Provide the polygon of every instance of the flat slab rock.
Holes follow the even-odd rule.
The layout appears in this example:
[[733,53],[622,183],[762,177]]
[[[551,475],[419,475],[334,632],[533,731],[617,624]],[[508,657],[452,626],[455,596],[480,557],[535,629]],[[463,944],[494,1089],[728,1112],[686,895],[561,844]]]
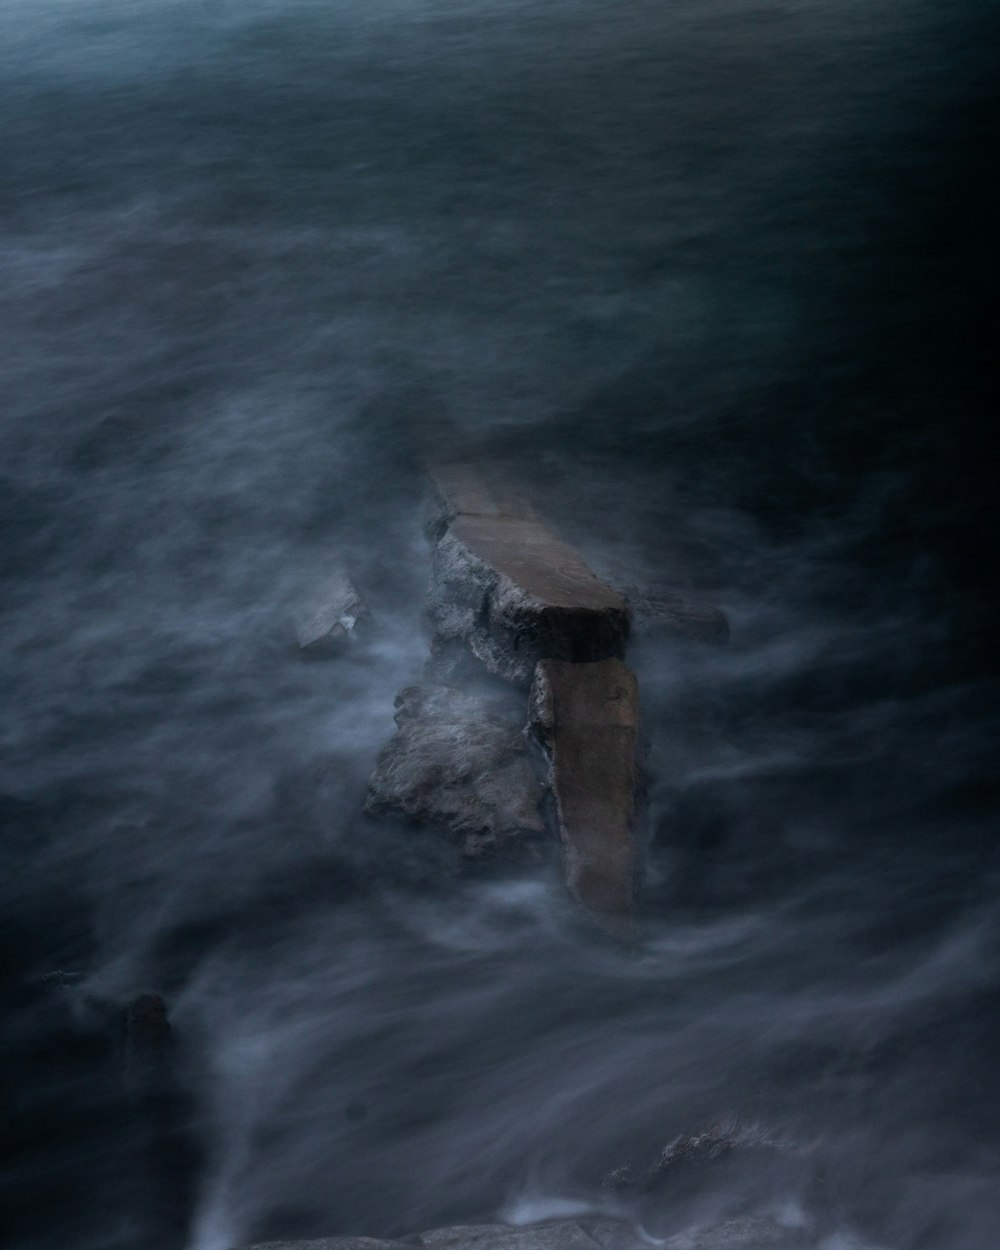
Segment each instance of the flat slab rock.
[[[601,1218],[580,1218],[516,1227],[499,1224],[460,1226],[435,1230],[400,1241],[352,1237],[259,1243],[242,1250],[401,1250],[405,1247],[433,1247],[437,1250],[459,1250],[465,1246],[473,1250],[647,1250],[651,1242],[627,1222]],[[684,1232],[655,1242],[661,1250],[807,1250],[813,1243],[802,1231],[787,1228],[769,1219],[748,1217]]]
[[629,630],[629,610],[623,598],[597,578],[574,549],[556,537],[518,496],[487,485],[470,467],[454,466],[432,473],[441,521],[434,558],[429,610],[437,648],[456,642],[466,646],[489,671],[524,687],[530,684],[537,661],[545,656],[582,663],[622,655]]
[[498,700],[441,686],[413,686],[402,691],[396,700],[397,733],[380,752],[370,781],[365,809],[370,815],[394,815],[444,830],[461,843],[464,852],[472,856],[537,839],[546,833],[540,806],[544,791],[528,756],[519,716]]
[[635,857],[634,834],[637,804],[639,709],[637,680],[631,670],[619,660],[613,659],[581,665],[546,659],[538,664],[529,702],[529,725],[550,760],[549,785],[555,799],[559,832],[565,848],[568,887],[576,899],[593,911],[613,915],[627,914],[631,906]]

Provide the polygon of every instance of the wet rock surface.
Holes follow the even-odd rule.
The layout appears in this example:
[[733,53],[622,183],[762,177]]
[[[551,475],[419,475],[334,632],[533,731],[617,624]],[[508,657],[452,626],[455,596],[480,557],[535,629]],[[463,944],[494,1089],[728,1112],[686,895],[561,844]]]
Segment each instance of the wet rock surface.
[[698,1134],[678,1137],[663,1149],[656,1159],[643,1168],[634,1168],[628,1165],[617,1169],[605,1178],[605,1187],[612,1190],[642,1194],[669,1193],[679,1185],[697,1184],[716,1173],[719,1165],[730,1168],[734,1165],[745,1173],[763,1170],[785,1160],[794,1160],[808,1157],[810,1150],[798,1143],[775,1136],[756,1126],[724,1123],[715,1125]]
[[555,799],[559,833],[565,849],[568,887],[579,902],[602,914],[627,914],[632,900],[635,858],[634,833],[637,806],[639,709],[637,680],[631,670],[619,660],[611,659],[596,663],[573,664],[547,659],[538,664],[530,698],[530,728],[549,760],[549,785]]
[[391,814],[444,830],[458,841],[467,855],[476,856],[502,848],[524,847],[546,833],[540,805],[544,792],[530,761],[517,711],[498,698],[464,692],[445,686],[412,686],[402,691],[396,700],[397,733],[381,751],[370,781],[365,810],[371,814]]
[[[585,1217],[517,1227],[500,1224],[461,1226],[434,1230],[402,1241],[352,1237],[258,1243],[241,1250],[388,1250],[408,1246],[452,1248],[469,1247],[478,1250],[637,1250],[650,1244],[649,1238],[626,1221]],[[664,1250],[807,1250],[815,1242],[802,1230],[787,1228],[768,1218],[746,1217],[690,1230],[655,1241]]]
[[295,613],[295,633],[299,649],[304,658],[322,658],[334,654],[353,637],[370,615],[365,604],[345,570],[336,568],[325,583],[304,601]]
[[438,541],[434,553],[428,612],[438,646],[461,642],[488,671],[523,687],[531,683],[536,662],[545,656],[582,663],[622,655],[629,630],[629,610],[623,598],[597,578],[574,549],[553,534],[518,495],[487,485],[471,471],[460,467],[440,472],[435,479]]

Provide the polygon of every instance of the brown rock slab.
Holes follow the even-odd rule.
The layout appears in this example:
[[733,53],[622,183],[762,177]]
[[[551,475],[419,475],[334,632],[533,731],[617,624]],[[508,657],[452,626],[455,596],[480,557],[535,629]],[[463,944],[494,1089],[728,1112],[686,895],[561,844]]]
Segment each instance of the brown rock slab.
[[549,758],[549,782],[555,801],[559,830],[565,849],[568,887],[575,898],[589,909],[608,915],[626,915],[631,908],[635,857],[634,834],[637,806],[639,709],[637,680],[631,670],[616,658],[587,664],[545,659],[537,665],[529,706],[529,725]]
[[455,643],[465,647],[491,672],[520,685],[529,686],[537,662],[545,657],[584,663],[622,655],[629,630],[629,610],[623,598],[594,575],[577,552],[548,529],[518,495],[492,486],[472,469],[454,467],[437,471],[433,479],[446,523],[435,550],[433,579],[429,607],[437,652]]

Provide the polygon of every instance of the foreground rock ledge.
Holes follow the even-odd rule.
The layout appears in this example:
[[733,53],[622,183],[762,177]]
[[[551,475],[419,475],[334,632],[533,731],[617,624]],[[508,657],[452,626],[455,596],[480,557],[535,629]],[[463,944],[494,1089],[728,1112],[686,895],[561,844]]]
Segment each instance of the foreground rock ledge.
[[[513,1228],[500,1224],[459,1226],[434,1230],[400,1241],[355,1237],[338,1237],[318,1240],[257,1243],[241,1250],[401,1250],[405,1247],[433,1247],[437,1250],[462,1250],[465,1246],[477,1250],[648,1250],[652,1243],[631,1225],[621,1221],[601,1218],[581,1218]],[[786,1228],[769,1219],[752,1217],[732,1220],[709,1227],[687,1231],[654,1243],[662,1250],[806,1250],[815,1243],[803,1231]]]
[[632,671],[618,659],[577,664],[545,659],[538,664],[529,702],[529,725],[550,760],[549,784],[555,800],[559,831],[565,850],[568,887],[576,899],[590,910],[608,915],[624,915],[631,909],[635,860],[634,833],[637,803],[639,710],[638,683]]

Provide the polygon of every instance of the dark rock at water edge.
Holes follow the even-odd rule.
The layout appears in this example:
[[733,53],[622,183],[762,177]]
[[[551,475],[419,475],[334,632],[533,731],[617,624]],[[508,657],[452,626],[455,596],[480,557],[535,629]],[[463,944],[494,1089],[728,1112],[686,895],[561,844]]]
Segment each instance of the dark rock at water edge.
[[759,1126],[734,1123],[719,1123],[695,1135],[677,1137],[668,1144],[652,1162],[640,1169],[625,1165],[605,1177],[605,1187],[611,1190],[644,1194],[669,1193],[677,1185],[714,1174],[718,1165],[736,1164],[744,1171],[760,1170],[780,1160],[804,1159],[812,1152],[810,1148],[767,1132]]
[[365,810],[372,815],[394,815],[444,830],[458,841],[466,855],[475,856],[499,849],[524,849],[546,833],[540,807],[544,791],[531,764],[520,725],[500,700],[462,692],[445,686],[413,686],[402,691],[396,700],[397,733],[380,752],[370,781]]

